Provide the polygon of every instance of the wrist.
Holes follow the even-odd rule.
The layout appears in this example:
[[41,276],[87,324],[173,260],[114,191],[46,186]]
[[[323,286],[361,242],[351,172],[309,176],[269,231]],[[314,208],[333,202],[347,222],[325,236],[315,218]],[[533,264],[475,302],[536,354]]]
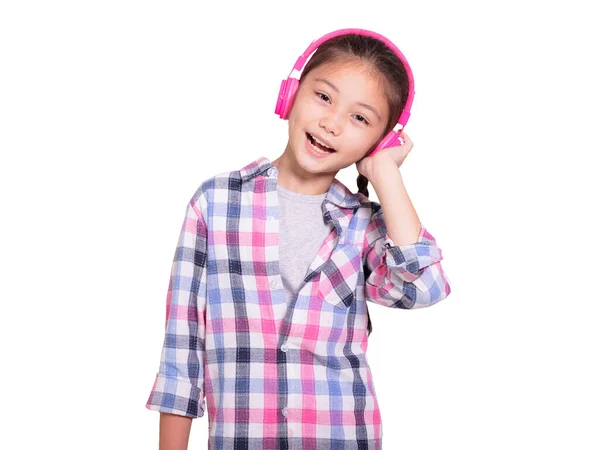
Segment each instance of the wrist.
[[391,163],[383,161],[376,163],[374,162],[371,166],[367,177],[371,183],[374,187],[378,184],[388,182],[392,180],[401,176],[399,169],[393,161]]

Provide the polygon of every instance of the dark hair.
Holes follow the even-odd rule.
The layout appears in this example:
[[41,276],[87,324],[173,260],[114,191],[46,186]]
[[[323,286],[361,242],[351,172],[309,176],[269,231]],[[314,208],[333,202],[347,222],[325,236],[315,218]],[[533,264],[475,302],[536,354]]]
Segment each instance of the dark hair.
[[[323,64],[330,63],[359,61],[364,63],[380,76],[383,83],[385,93],[388,103],[389,117],[385,128],[378,142],[395,127],[408,98],[409,82],[407,72],[402,62],[395,52],[380,40],[373,37],[356,34],[345,34],[326,41],[319,46],[306,65],[300,77],[300,82],[313,69]],[[369,196],[367,178],[360,174],[357,178],[358,191],[367,197]],[[372,332],[371,320],[368,316],[368,335]],[[370,153],[374,148],[373,146],[366,154]]]

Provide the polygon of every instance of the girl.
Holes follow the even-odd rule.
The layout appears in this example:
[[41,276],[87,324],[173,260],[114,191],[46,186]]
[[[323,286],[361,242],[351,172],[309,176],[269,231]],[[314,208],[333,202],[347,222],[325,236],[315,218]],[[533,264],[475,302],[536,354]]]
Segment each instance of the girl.
[[[159,371],[145,407],[160,412],[160,449],[186,449],[192,420],[208,412],[208,449],[382,449],[382,424],[373,381],[366,354],[370,325],[367,302],[394,308],[410,309],[433,305],[448,296],[451,288],[441,266],[442,254],[434,238],[422,225],[407,195],[399,168],[414,144],[402,130],[396,146],[380,149],[377,144],[392,131],[400,116],[406,122],[412,98],[412,75],[398,49],[380,35],[365,30],[347,29],[326,35],[302,72],[297,90],[282,88],[276,111],[289,121],[289,139],[283,152],[273,163],[263,156],[238,170],[220,174],[203,182],[188,203],[172,267],[167,299],[165,336]],[[355,194],[334,177],[339,170],[356,163],[359,192]],[[371,182],[381,203],[368,200],[367,181]],[[285,106],[285,96],[290,94],[291,109]]]

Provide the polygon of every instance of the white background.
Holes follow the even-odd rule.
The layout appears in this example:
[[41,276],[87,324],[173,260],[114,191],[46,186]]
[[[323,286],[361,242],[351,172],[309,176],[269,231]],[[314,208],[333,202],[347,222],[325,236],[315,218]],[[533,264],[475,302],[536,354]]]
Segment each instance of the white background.
[[[144,408],[159,364],[170,265],[187,202],[203,180],[222,171],[237,170],[260,156],[276,159],[286,146],[287,124],[273,113],[279,86],[297,58],[312,40],[338,28],[357,27],[375,30],[398,44],[414,70],[416,95],[407,130],[415,145],[402,168],[407,190],[424,225],[437,238],[453,293],[438,306],[412,311],[370,307],[373,326],[368,352],[381,409],[385,449],[598,449],[600,416],[598,230],[599,81],[597,16],[582,1],[424,2],[347,1],[262,2],[161,2],[157,1],[5,1],[0,8],[0,188],[3,214],[1,240],[2,270],[2,429],[0,447],[14,449],[157,449],[159,414]],[[193,422],[189,449],[206,448],[208,416]],[[356,168],[341,170],[337,177],[355,191]]]

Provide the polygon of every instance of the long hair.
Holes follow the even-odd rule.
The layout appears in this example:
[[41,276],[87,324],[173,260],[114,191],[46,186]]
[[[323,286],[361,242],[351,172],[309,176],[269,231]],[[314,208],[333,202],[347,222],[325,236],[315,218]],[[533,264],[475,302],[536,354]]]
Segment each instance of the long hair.
[[[386,126],[378,141],[393,129],[408,99],[409,81],[405,67],[397,55],[385,43],[373,37],[350,33],[327,40],[319,46],[306,65],[300,77],[300,83],[309,72],[319,66],[328,63],[353,61],[359,61],[366,64],[380,77],[388,103],[388,108],[390,112]],[[369,180],[360,173],[356,179],[358,191],[368,198],[369,194],[368,187]],[[368,335],[372,333],[372,323],[368,315]],[[375,144],[365,155],[369,154],[375,147]]]

